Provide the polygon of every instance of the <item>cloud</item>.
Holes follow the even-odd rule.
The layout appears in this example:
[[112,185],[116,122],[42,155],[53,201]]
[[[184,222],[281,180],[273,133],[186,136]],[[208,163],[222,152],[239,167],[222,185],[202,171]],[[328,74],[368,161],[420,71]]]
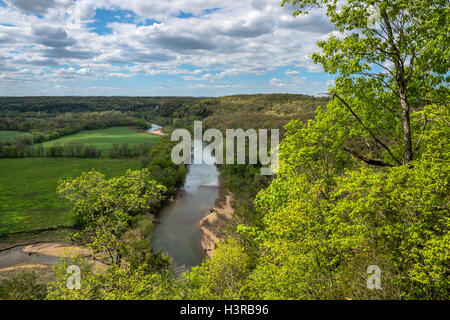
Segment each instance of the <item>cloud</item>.
[[183,79],[187,81],[210,81],[212,82],[223,77],[223,74],[214,75],[209,73],[207,73],[201,76],[183,76]]
[[173,0],[169,1],[165,0],[133,0],[129,1],[119,0],[110,0],[108,1],[111,5],[130,10],[143,17],[147,18],[156,19],[162,21],[174,16],[178,16],[182,12],[196,16],[200,15],[212,9],[215,9],[227,7],[226,1],[220,0]]
[[3,64],[4,63],[0,63],[0,71],[16,71],[17,69],[11,66]]
[[164,48],[176,51],[197,50],[212,50],[217,47],[208,39],[203,39],[191,36],[173,35],[158,34],[154,39],[152,43],[156,44]]
[[48,26],[40,26],[34,28],[33,33],[36,38],[36,42],[44,45],[50,47],[60,48],[70,46],[76,43],[75,39],[69,36],[65,30],[61,28],[55,28]]
[[272,33],[274,30],[276,25],[274,20],[271,16],[265,15],[259,15],[255,17],[246,17],[233,20],[232,18],[231,22],[225,23],[221,29],[219,33],[233,37],[250,38],[254,38],[263,35]]
[[[293,81],[300,69],[306,72],[322,72],[320,66],[314,65],[308,55],[314,50],[316,41],[325,39],[332,29],[322,10],[313,10],[310,16],[292,17],[292,8],[280,7],[278,1],[266,0],[233,1],[213,0],[61,0],[3,0],[8,6],[0,6],[0,55],[10,58],[2,61],[3,79],[24,79],[44,81],[56,81],[60,78],[78,79],[85,77],[107,80],[112,77],[133,77],[140,75],[151,77],[163,75],[181,85],[197,85],[201,82],[211,84],[211,89],[232,89],[235,82],[242,82],[244,76],[250,79],[260,79],[258,85],[265,83],[265,88],[286,86],[285,81]],[[109,30],[104,33],[96,31],[92,25],[98,22]],[[76,71],[87,68],[93,72],[85,74]],[[289,76],[288,80],[281,80],[285,75]],[[70,65],[74,70],[66,71]],[[66,72],[59,71],[63,66]],[[27,73],[19,72],[27,69]]]
[[137,52],[131,53],[127,51],[122,50],[115,54],[110,55],[104,59],[106,62],[114,64],[125,64],[146,63],[150,63],[167,62],[176,58],[173,55],[159,52],[151,53],[147,53],[145,48],[143,52]]
[[69,50],[64,48],[51,48],[53,49],[49,49],[43,50],[44,54],[45,57],[50,58],[54,58],[58,59],[62,58],[77,59],[87,59],[92,58],[95,54],[95,53],[88,51],[73,50]]
[[19,60],[15,60],[14,63],[19,64],[34,66],[52,67],[55,66],[59,65],[59,64],[56,60],[52,59],[44,59],[34,60],[26,59],[23,59]]
[[274,78],[270,80],[270,84],[271,86],[282,87],[286,86],[287,85],[283,83],[280,79]]
[[72,2],[69,0],[30,0],[4,0],[4,2],[10,6],[18,9],[22,11],[31,13],[40,14],[45,13],[51,8],[63,7],[67,7]]
[[296,75],[300,73],[299,71],[292,70],[288,70],[284,73],[287,75]]
[[325,15],[318,10],[314,10],[308,15],[300,15],[296,17],[289,16],[285,16],[281,17],[279,26],[282,28],[294,30],[300,30],[303,32],[315,33],[322,34],[326,34],[334,30],[333,26],[329,22]]

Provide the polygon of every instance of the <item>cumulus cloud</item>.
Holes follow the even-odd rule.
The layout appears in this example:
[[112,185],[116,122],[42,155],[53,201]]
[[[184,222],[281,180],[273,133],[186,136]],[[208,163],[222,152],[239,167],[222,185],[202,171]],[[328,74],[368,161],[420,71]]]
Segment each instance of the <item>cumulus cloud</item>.
[[288,70],[284,73],[287,75],[296,75],[300,73],[299,71],[293,70]]
[[53,49],[49,49],[43,50],[43,55],[48,58],[53,58],[60,59],[58,58],[69,59],[87,59],[92,58],[95,54],[95,53],[88,51],[73,50],[69,50],[64,48],[51,48]]
[[[263,75],[283,67],[284,73],[291,81],[299,72],[299,68],[312,72],[320,72],[321,68],[313,64],[309,57],[315,42],[326,38],[333,29],[321,10],[314,10],[307,16],[292,17],[292,8],[280,7],[279,1],[266,0],[233,1],[215,0],[72,0],[2,0],[8,6],[0,6],[0,55],[9,58],[2,61],[1,70],[4,78],[54,81],[59,78],[95,77],[102,80],[111,77],[131,77],[138,74],[178,76],[181,81],[202,82],[216,82],[213,87],[223,89],[234,87],[225,80],[242,75]],[[265,78],[266,85],[281,87],[286,85],[282,74]],[[198,82],[190,86],[199,86]]]
[[274,19],[272,16],[264,14],[255,14],[235,19],[231,19],[225,22],[220,30],[220,33],[233,37],[247,38],[251,38],[258,37],[265,34],[269,34],[273,32],[275,28],[276,24]]
[[39,26],[34,28],[33,33],[36,37],[36,42],[45,46],[58,48],[70,46],[76,43],[76,40],[73,38],[68,36],[67,32],[61,28],[55,28],[48,26]]
[[282,80],[276,78],[272,78],[274,79],[271,79],[270,84],[271,86],[282,87],[286,86],[287,85],[283,83]]
[[332,32],[334,28],[327,19],[321,12],[316,10],[312,12],[308,15],[301,15],[293,19],[291,17],[285,16],[280,17],[279,27],[294,30],[301,30],[304,32],[316,33],[321,34]]
[[27,0],[4,0],[4,2],[10,6],[18,9],[22,11],[31,13],[40,14],[46,13],[49,9],[54,8],[66,8],[71,4],[71,0],[31,0],[33,1]]
[[208,39],[203,39],[195,37],[190,36],[174,35],[168,35],[160,34],[154,38],[154,43],[161,46],[161,47],[176,51],[195,50],[211,50],[215,48],[215,45]]

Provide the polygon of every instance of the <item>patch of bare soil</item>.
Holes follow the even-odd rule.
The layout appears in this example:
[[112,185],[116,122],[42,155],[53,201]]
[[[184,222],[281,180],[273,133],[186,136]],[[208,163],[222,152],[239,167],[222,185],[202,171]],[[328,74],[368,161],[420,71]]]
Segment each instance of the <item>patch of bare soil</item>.
[[211,257],[214,251],[216,243],[224,240],[219,236],[220,232],[223,228],[227,222],[227,220],[231,219],[234,210],[231,204],[232,199],[232,195],[227,195],[225,204],[222,208],[218,206],[211,209],[211,213],[200,221],[200,227],[203,234],[201,243],[203,248],[209,257]]

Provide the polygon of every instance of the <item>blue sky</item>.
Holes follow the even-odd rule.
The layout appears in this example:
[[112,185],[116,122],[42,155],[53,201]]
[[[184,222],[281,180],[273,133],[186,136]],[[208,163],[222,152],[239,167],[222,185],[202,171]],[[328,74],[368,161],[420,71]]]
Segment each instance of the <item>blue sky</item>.
[[316,49],[315,43],[328,37],[334,30],[321,11],[312,11],[310,15],[292,18],[292,8],[280,6],[280,0],[188,0],[32,0],[0,0],[0,95],[119,95],[142,96],[169,95],[218,96],[242,93],[270,93],[274,92],[316,94],[326,91],[332,78],[311,61],[308,55]]

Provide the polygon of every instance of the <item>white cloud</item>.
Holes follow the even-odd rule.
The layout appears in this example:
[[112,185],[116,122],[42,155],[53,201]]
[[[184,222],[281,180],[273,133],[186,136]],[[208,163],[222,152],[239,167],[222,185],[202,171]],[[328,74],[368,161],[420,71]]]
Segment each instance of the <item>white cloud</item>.
[[292,70],[288,70],[284,73],[287,75],[296,75],[300,73],[299,71]]
[[[137,74],[152,75],[162,74],[178,75],[187,81],[211,82],[244,74],[262,75],[279,67],[304,68],[311,72],[321,72],[321,68],[313,64],[309,57],[316,41],[325,38],[331,29],[321,11],[313,10],[312,15],[292,18],[292,9],[279,7],[279,1],[265,0],[239,1],[211,0],[67,0],[5,0],[7,7],[0,7],[0,57],[3,57],[0,70],[4,79],[24,80],[26,74],[29,80],[55,81],[63,79],[104,79],[110,77],[130,77]],[[107,25],[113,32],[99,35],[89,25],[94,19],[96,9],[112,10],[116,16],[120,16],[118,9],[126,10],[128,18],[123,21],[110,21]],[[280,79],[272,79],[271,86],[286,86]],[[284,73],[292,77],[300,73],[295,70],[288,70]],[[186,70],[186,65],[194,66],[195,70]],[[134,16],[135,22],[130,22],[130,11]],[[186,14],[187,18],[177,17],[182,12]],[[148,25],[149,19],[157,21]]]
[[273,86],[279,87],[283,87],[287,86],[287,85],[283,83],[280,79],[274,78],[272,80],[271,78],[270,85]]

